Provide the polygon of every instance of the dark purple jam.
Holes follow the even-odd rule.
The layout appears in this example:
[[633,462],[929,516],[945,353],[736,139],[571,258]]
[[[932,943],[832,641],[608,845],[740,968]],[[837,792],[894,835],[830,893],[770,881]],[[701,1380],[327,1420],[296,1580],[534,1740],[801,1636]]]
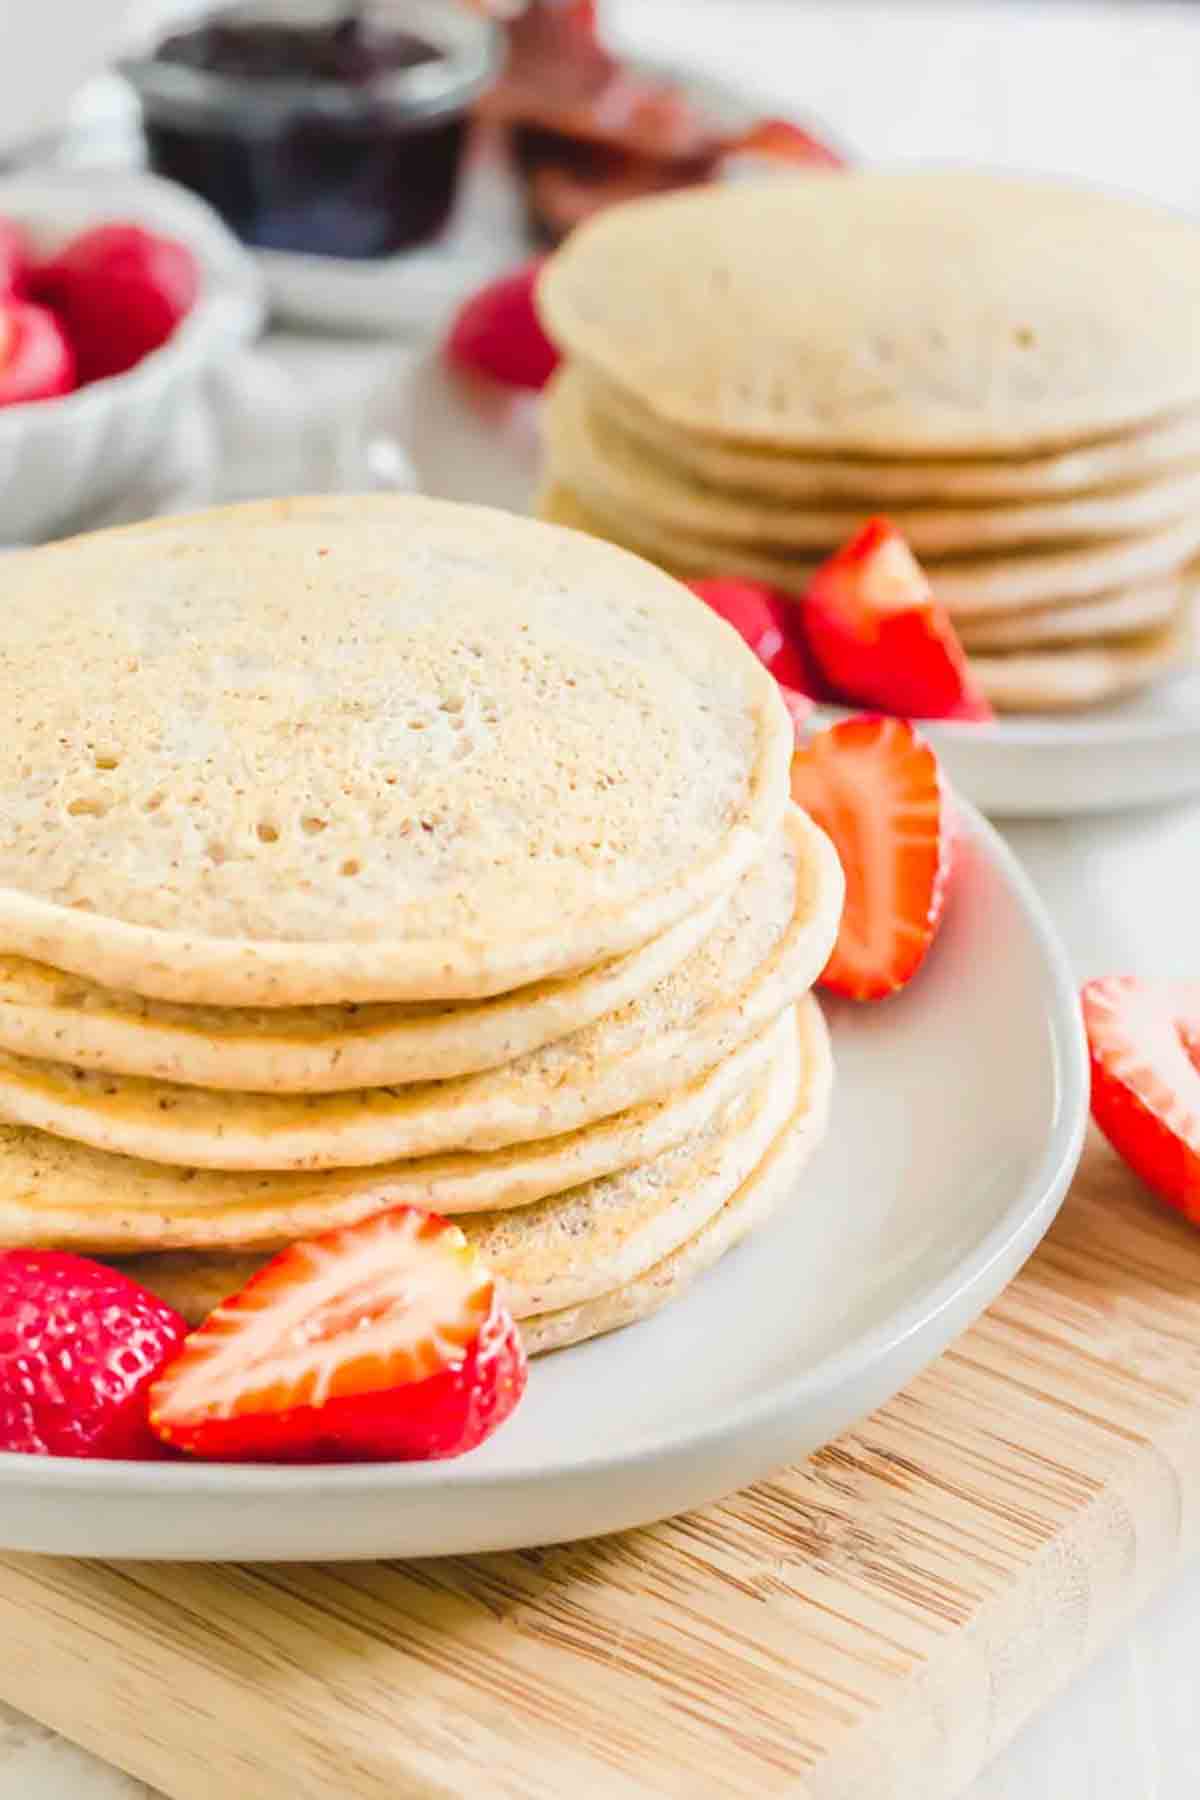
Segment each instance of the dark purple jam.
[[301,117],[279,132],[263,139],[147,120],[146,133],[152,168],[198,193],[214,207],[243,241],[255,247],[357,259],[380,258],[435,237],[447,222],[453,203],[466,126],[463,117],[400,133],[364,122],[335,124]]
[[158,53],[163,59],[207,72],[258,81],[303,80],[360,86],[375,78],[437,59],[437,48],[405,30],[383,27],[353,10],[320,23],[308,25],[259,19],[248,23],[221,16],[198,28],[167,38]]
[[[449,52],[410,30],[349,11],[315,20],[228,14],[166,39],[152,59],[128,69],[141,97],[151,167],[207,199],[243,241],[256,247],[357,259],[382,257],[433,238],[444,226],[452,208],[467,129],[467,106],[482,84],[478,70],[461,75],[446,59]],[[445,80],[430,66],[445,62]]]

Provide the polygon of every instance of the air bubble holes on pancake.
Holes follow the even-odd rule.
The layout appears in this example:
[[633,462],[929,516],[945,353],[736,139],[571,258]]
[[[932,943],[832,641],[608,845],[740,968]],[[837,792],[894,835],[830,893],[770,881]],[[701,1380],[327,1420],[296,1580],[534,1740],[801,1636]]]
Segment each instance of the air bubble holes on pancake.
[[[639,562],[517,522],[412,504],[363,509],[373,528],[359,531],[354,508],[258,509],[54,548],[21,589],[1,664],[9,690],[7,746],[0,746],[0,885],[52,909],[85,901],[112,927],[145,926],[198,942],[273,943],[270,967],[239,951],[199,973],[169,957],[144,975],[159,987],[277,997],[301,978],[288,960],[290,943],[379,944],[380,986],[420,988],[424,966],[402,946],[434,940],[448,950],[428,979],[447,988],[493,980],[493,965],[553,964],[557,942],[620,943],[628,910],[666,920],[686,879],[700,889],[719,848],[733,868],[750,847],[728,841],[732,827],[771,823],[786,781],[752,666],[735,672],[705,613]],[[46,915],[66,946],[113,969],[110,986],[135,985],[130,949],[115,929],[86,934]],[[361,956],[331,956],[329,990],[376,980]],[[313,559],[336,525],[354,556]],[[496,921],[522,917],[511,946]],[[759,753],[768,743],[774,757],[766,781]]]

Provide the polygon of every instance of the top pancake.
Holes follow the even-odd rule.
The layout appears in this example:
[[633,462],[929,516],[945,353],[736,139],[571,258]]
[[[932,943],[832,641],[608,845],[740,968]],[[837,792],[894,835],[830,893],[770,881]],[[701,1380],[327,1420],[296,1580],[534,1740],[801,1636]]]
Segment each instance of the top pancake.
[[1125,198],[1055,181],[955,170],[896,170],[707,187],[612,208],[580,228],[550,260],[539,284],[539,306],[551,335],[569,353],[676,430],[751,445],[895,455],[1003,454],[1071,444],[1150,421],[1200,399],[1200,229],[1182,218]]
[[778,827],[785,804],[792,728],[773,681],[734,632],[668,576],[605,544],[500,513],[404,496],[266,502],[80,538],[15,558],[4,569],[5,631],[0,653],[0,949],[158,999],[249,1006],[473,998],[586,966],[645,942],[732,885]]

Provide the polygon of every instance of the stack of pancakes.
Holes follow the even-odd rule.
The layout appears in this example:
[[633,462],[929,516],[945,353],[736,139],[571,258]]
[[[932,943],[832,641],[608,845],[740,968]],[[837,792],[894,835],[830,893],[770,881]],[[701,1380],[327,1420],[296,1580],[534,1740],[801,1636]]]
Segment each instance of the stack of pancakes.
[[57,1246],[120,1259],[192,1318],[223,1297],[272,1249],[405,1201],[455,1216],[492,1265],[535,1351],[578,1340],[653,1311],[786,1197],[824,1122],[832,1074],[827,1038],[809,989],[827,958],[840,914],[842,875],[830,843],[788,800],[791,725],[771,679],[728,627],[660,571],[594,540],[486,511],[400,497],[264,503],[100,534],[20,556],[7,565],[0,764],[0,1244]]
[[1089,704],[1141,684],[1187,655],[1192,562],[1200,548],[1200,228],[1131,201],[1056,182],[953,171],[865,173],[718,187],[617,208],[579,230],[549,263],[538,293],[543,319],[566,359],[547,400],[543,515],[634,548],[681,575],[745,575],[801,592],[813,568],[872,513],[888,512],[925,564],[995,705],[1015,709]]

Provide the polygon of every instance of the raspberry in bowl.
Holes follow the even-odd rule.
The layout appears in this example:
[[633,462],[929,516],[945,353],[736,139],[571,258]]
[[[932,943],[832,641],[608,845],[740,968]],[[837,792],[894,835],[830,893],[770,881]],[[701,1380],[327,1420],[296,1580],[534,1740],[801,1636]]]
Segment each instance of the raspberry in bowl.
[[152,176],[66,169],[16,175],[0,184],[0,546],[34,543],[77,530],[120,499],[161,451],[180,416],[212,373],[259,330],[264,312],[259,273],[218,218],[200,200]]
[[125,373],[167,342],[191,312],[199,290],[199,269],[188,244],[131,222],[115,221],[87,228],[48,259],[32,267],[27,278],[32,291],[56,319],[72,351],[78,385]]

